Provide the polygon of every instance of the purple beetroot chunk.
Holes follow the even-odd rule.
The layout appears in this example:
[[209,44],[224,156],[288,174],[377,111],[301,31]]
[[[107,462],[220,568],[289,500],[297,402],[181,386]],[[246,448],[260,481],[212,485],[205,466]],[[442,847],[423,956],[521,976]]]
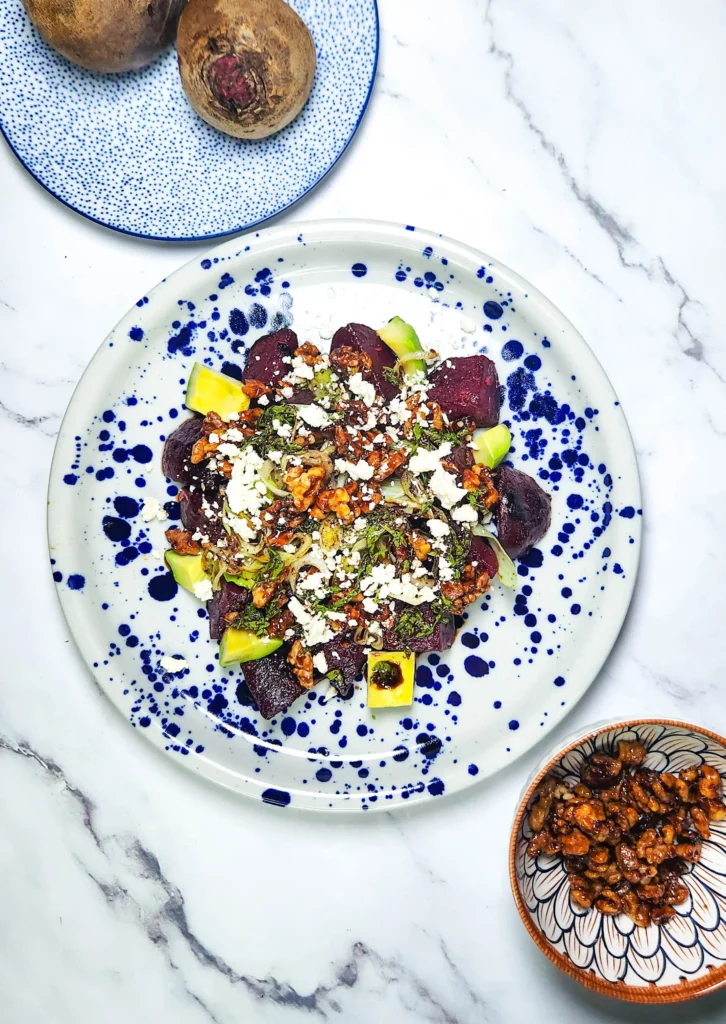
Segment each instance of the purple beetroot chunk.
[[374,385],[377,391],[387,402],[398,394],[399,389],[384,377],[383,371],[387,368],[393,368],[396,362],[396,357],[392,350],[387,346],[373,329],[363,324],[351,323],[337,330],[333,337],[331,345],[331,352],[343,346],[348,346],[357,351],[366,353],[372,359],[372,370],[366,376]]
[[[408,651],[416,653],[438,652],[449,649],[454,643],[456,629],[453,616],[444,616],[436,624],[432,633],[425,637],[414,637],[403,640],[392,630],[383,630],[383,651]],[[423,615],[427,622],[432,622],[432,613],[428,607],[422,606]],[[397,605],[397,614],[406,609],[406,605]]]
[[287,648],[284,647],[258,660],[244,663],[242,669],[247,686],[263,718],[269,720],[285,710],[299,697],[307,691],[299,683],[287,661]]
[[450,419],[455,420],[472,417],[480,427],[492,427],[499,422],[500,400],[499,381],[494,363],[485,354],[447,358],[432,375],[432,385],[428,391],[429,399],[437,402]]
[[210,520],[202,510],[202,490],[187,491],[183,489],[179,493],[180,515],[183,528],[193,534],[198,531],[204,537],[208,537],[214,544],[225,536],[225,531],[220,518]]
[[495,514],[497,519],[498,535],[501,544],[509,556],[514,559],[519,557],[527,551],[543,537],[549,528],[551,520],[551,497],[537,483],[532,477],[520,471],[504,465],[496,475],[495,482],[500,495],[500,499]]
[[181,423],[167,439],[164,445],[162,456],[162,471],[166,477],[184,486],[188,484],[195,475],[195,471],[190,462],[192,448],[194,444],[203,434],[203,417],[195,416]]
[[474,455],[473,451],[468,444],[461,444],[453,449],[451,453],[445,457],[445,461],[452,464],[457,470],[461,471],[474,465]]
[[329,672],[337,669],[341,671],[343,676],[343,683],[340,687],[334,683],[342,696],[347,696],[351,691],[353,684],[360,674],[366,657],[362,646],[353,642],[352,635],[348,634],[347,638],[339,635],[324,645],[321,649],[325,656]]
[[226,628],[230,623],[225,617],[229,612],[240,613],[249,601],[250,593],[248,589],[222,579],[220,589],[214,593],[213,597],[207,604],[210,638],[214,640],[220,640]]
[[485,539],[477,536],[473,536],[467,562],[473,565],[479,573],[484,568],[491,579],[496,578],[498,571],[498,560],[495,552]]
[[242,380],[257,380],[268,385],[273,385],[289,372],[289,364],[283,359],[291,359],[298,345],[297,335],[290,328],[284,328],[276,332],[257,339],[251,347],[242,375]]

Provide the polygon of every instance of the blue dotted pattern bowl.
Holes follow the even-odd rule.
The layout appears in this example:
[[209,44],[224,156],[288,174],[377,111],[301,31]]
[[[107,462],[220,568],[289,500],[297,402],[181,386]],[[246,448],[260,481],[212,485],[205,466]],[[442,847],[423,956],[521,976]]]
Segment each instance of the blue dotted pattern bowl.
[[[178,271],[138,301],[97,352],[75,392],[58,438],[49,492],[49,535],[54,574],[70,629],[100,686],[136,728],[180,762],[229,787],[272,803],[326,810],[385,809],[459,790],[514,760],[556,724],[593,681],[619,632],[635,582],[640,538],[640,495],[634,452],[622,411],[602,369],[572,325],[534,288],[484,254],[429,232],[372,222],[336,221],[269,229],[224,244]],[[326,348],[335,328],[351,321],[382,325],[395,314],[414,324],[424,344],[445,354],[487,352],[497,364],[504,391],[503,414],[513,433],[512,463],[537,476],[553,498],[553,524],[543,542],[518,563],[518,592],[496,585],[470,609],[453,649],[418,658],[415,700],[411,708],[370,711],[363,686],[349,700],[324,703],[317,688],[270,723],[239,700],[240,669],[219,669],[217,644],[209,642],[205,609],[189,594],[179,590],[160,558],[167,523],[145,523],[139,509],[148,495],[164,502],[172,518],[178,515],[176,488],[160,471],[163,440],[183,419],[185,383],[196,359],[237,376],[255,338],[288,324],[304,339]],[[162,658],[181,655],[190,668],[172,675]]]
[[373,87],[378,53],[378,22],[376,0],[293,0],[292,5],[312,32],[317,54],[317,69],[311,96],[298,118],[280,133],[263,140],[241,140],[225,135],[205,123],[192,109],[182,89],[173,48],[141,71],[112,75],[93,74],[69,62],[46,45],[30,23],[20,0],[0,0],[0,128],[21,162],[49,192],[86,217],[125,233],[166,240],[190,240],[215,237],[246,229],[279,214],[303,197],[330,171],[352,139],[363,116]]

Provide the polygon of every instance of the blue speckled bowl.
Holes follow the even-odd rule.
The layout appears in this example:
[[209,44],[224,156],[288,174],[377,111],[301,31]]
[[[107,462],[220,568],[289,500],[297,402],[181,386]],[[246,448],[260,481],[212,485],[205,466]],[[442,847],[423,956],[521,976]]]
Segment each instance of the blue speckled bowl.
[[[334,221],[271,229],[228,242],[178,271],[139,301],[100,348],[80,382],[61,429],[52,469],[49,497],[50,552],[61,601],[74,637],[102,689],[136,728],[180,762],[229,787],[272,803],[320,809],[383,809],[461,789],[504,766],[530,748],[566,713],[594,679],[620,630],[635,583],[640,539],[640,494],[633,445],[616,398],[599,364],[574,328],[548,301],[514,273],[477,251],[428,232],[372,222]],[[424,343],[446,354],[486,351],[497,363],[505,394],[503,414],[514,432],[513,463],[538,476],[553,496],[553,526],[541,545],[519,563],[520,587],[516,595],[496,584],[484,600],[472,607],[453,650],[419,658],[415,702],[409,710],[368,711],[363,687],[347,702],[321,703],[317,689],[270,724],[235,699],[240,670],[220,670],[203,608],[176,585],[160,560],[166,523],[143,523],[138,507],[146,496],[158,497],[176,515],[175,488],[160,473],[162,442],[186,414],[183,403],[186,380],[194,360],[240,367],[254,338],[287,323],[304,339],[324,346],[336,327],[353,320],[380,325],[396,313],[415,325]],[[160,664],[162,655],[183,655],[191,668],[172,677]]]
[[125,233],[169,240],[210,238],[249,228],[287,209],[313,188],[337,162],[358,128],[373,87],[378,53],[377,0],[292,0],[292,5],[309,27],[316,46],[317,66],[312,94],[299,117],[280,133],[264,140],[239,140],[214,129],[197,116],[184,95],[173,48],[142,71],[108,75],[89,72],[67,61],[43,42],[26,16],[21,0],[0,0],[0,129],[23,164],[48,191],[84,216]]

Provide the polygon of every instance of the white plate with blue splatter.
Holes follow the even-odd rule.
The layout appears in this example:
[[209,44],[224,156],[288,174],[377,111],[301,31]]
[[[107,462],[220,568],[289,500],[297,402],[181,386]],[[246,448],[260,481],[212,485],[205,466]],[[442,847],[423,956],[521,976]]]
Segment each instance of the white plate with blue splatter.
[[[78,385],[61,429],[51,473],[49,504],[50,553],[61,602],[73,635],[97,682],[132,725],[185,767],[258,800],[324,811],[386,809],[460,790],[512,762],[559,722],[594,680],[618,635],[633,591],[640,547],[640,490],[633,446],[620,405],[600,365],[573,326],[542,295],[511,271],[476,250],[419,229],[370,222],[332,221],[269,229],[222,245],[201,260],[196,259],[142,297],[101,346]],[[351,321],[381,325],[396,313],[415,326],[424,343],[446,355],[484,351],[496,361],[504,392],[502,419],[512,424],[512,463],[536,476],[552,496],[552,529],[520,563],[517,593],[497,585],[470,612],[452,650],[419,657],[415,699],[410,709],[373,711],[365,707],[365,686],[351,700],[322,703],[314,690],[270,723],[236,698],[242,671],[219,668],[217,644],[207,639],[206,612],[191,595],[178,589],[162,561],[164,523],[144,523],[139,511],[146,497],[161,499],[174,516],[176,488],[161,475],[162,442],[184,416],[185,383],[196,359],[234,373],[255,338],[289,323],[302,339],[324,345],[336,327]],[[165,672],[161,659],[181,655],[190,667],[181,674]]]
[[297,120],[276,135],[262,140],[237,140],[214,129],[197,116],[183,93],[173,48],[141,71],[107,75],[92,73],[67,61],[43,42],[25,14],[21,0],[0,0],[0,128],[21,162],[50,193],[86,217],[122,232],[158,239],[179,240],[210,238],[247,229],[282,212],[309,192],[334,166],[352,139],[365,112],[375,78],[379,37],[376,0],[294,0],[290,2],[311,31],[317,52],[316,76],[310,98]]

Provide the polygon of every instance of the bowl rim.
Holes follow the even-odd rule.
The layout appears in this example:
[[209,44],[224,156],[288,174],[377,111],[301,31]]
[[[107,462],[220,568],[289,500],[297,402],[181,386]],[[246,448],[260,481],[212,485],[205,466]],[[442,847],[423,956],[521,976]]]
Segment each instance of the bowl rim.
[[660,987],[655,983],[636,987],[620,981],[613,983],[599,978],[590,970],[577,967],[553,947],[534,925],[519,889],[516,870],[516,847],[519,828],[528,804],[536,788],[554,763],[589,739],[615,729],[651,725],[678,727],[700,734],[718,742],[726,748],[726,738],[711,730],[676,719],[654,718],[618,720],[586,730],[546,761],[536,772],[519,801],[511,832],[509,850],[509,872],[511,889],[520,917],[530,936],[544,955],[564,973],[587,988],[607,997],[629,1002],[654,1005],[679,1003],[712,993],[726,986],[726,962],[720,966],[709,968],[708,973],[700,978]]

